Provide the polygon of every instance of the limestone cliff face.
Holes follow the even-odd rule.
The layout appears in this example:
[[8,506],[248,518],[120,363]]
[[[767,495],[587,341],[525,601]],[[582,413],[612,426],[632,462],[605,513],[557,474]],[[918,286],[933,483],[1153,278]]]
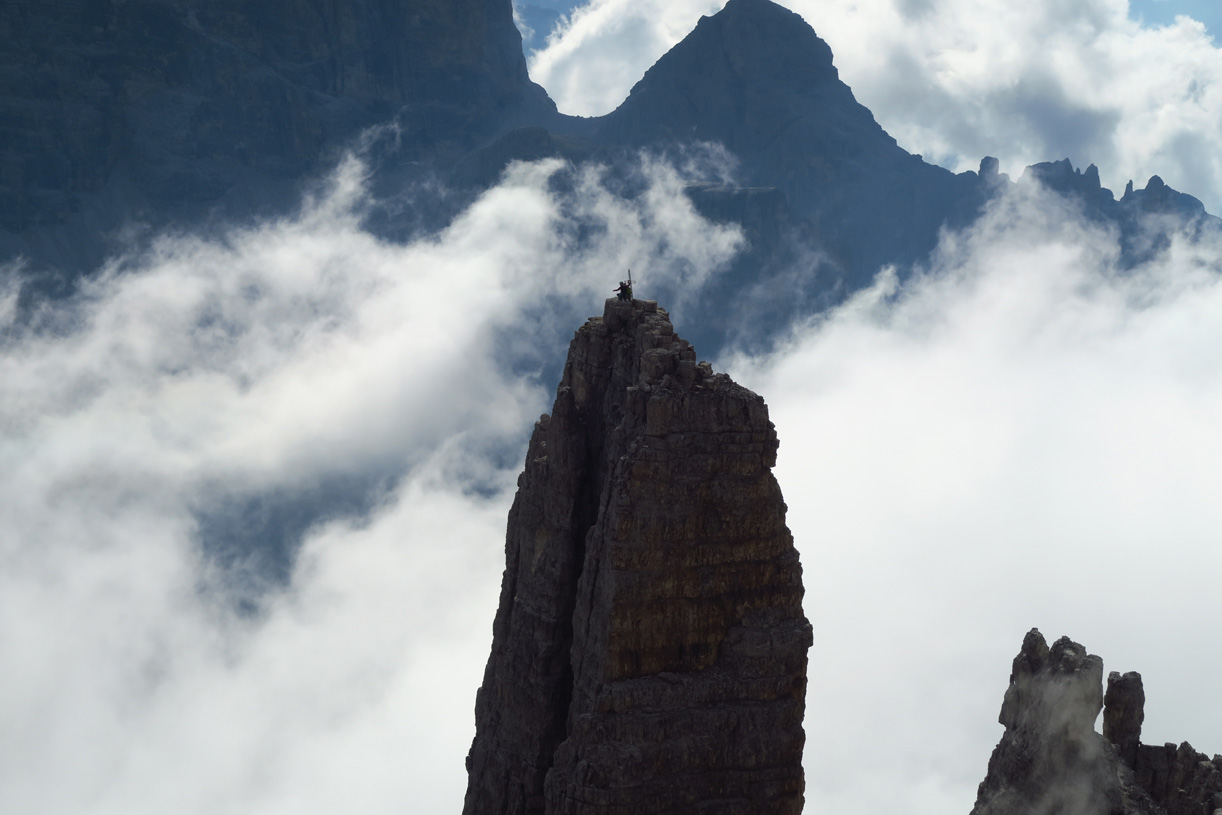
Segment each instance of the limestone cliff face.
[[693,347],[675,335],[665,311],[648,301],[608,301],[603,318],[590,319],[573,340],[553,411],[537,423],[508,523],[505,571],[492,651],[476,705],[477,734],[468,759],[467,815],[503,813],[799,813],[803,803],[802,724],[810,627],[802,612],[801,567],[784,519],[785,505],[771,471],[779,444],[762,399],[697,361]]
[[[1187,745],[1146,746],[1139,743],[1145,697],[1139,673],[1110,673],[1106,696],[1102,688],[1103,661],[1064,636],[1049,647],[1037,629],[1028,633],[1014,664],[999,720],[1007,729],[990,759],[986,779],[981,783],[972,815],[1033,815],[1058,813],[1080,815],[1211,815],[1222,808],[1222,757],[1207,758]],[[1104,713],[1103,736],[1093,729],[1101,708]]]

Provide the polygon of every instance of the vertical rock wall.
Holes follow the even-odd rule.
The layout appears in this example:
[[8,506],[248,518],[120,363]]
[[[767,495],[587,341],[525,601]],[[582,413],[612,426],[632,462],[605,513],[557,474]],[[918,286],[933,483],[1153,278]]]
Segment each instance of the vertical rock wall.
[[603,318],[592,319],[575,334],[553,412],[537,423],[508,523],[504,577],[492,651],[476,706],[477,734],[468,759],[467,815],[538,813],[799,813],[803,802],[802,746],[806,659],[812,631],[801,610],[801,567],[784,519],[785,506],[772,473],[778,442],[762,399],[697,361],[693,348],[675,335],[665,311],[646,301],[608,301]]

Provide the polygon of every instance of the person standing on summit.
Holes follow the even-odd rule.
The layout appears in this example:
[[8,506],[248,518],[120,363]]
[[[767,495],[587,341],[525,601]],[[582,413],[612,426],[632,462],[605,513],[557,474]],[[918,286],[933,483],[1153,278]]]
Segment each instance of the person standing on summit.
[[631,282],[620,281],[620,284],[618,288],[614,290],[617,294],[618,299],[631,301],[633,298]]

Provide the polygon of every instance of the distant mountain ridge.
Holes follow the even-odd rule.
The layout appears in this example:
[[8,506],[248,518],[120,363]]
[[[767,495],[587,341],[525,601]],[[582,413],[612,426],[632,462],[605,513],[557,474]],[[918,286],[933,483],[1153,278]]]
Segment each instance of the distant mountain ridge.
[[[767,0],[731,0],[719,14],[702,19],[691,34],[653,65],[619,108],[607,116],[597,135],[603,140],[632,145],[662,144],[689,139],[721,142],[742,160],[743,184],[783,189],[794,211],[809,219],[814,237],[843,262],[845,272],[863,282],[883,263],[914,260],[933,249],[938,229],[958,201],[973,196],[975,180],[957,176],[906,152],[878,125],[870,111],[858,103],[834,66],[831,49],[800,16]],[[889,228],[867,235],[863,227],[885,218]]]
[[[693,184],[691,199],[706,217],[743,224],[749,248],[691,307],[698,325],[721,324],[722,334],[693,332],[693,339],[714,353],[734,330],[755,331],[818,310],[869,284],[881,267],[893,263],[902,273],[926,261],[943,228],[968,226],[1009,181],[987,157],[978,172],[952,173],[902,149],[840,80],[830,48],[800,16],[768,0],[731,0],[657,61],[614,112],[598,118],[565,117],[529,77],[508,0],[313,1],[279,0],[252,6],[232,0],[135,0],[91,4],[88,12],[69,19],[32,0],[19,0],[0,11],[0,189],[0,262],[23,254],[35,270],[44,265],[78,275],[95,267],[131,220],[155,230],[288,211],[297,203],[303,181],[319,176],[368,125],[389,124],[385,147],[375,156],[374,193],[392,196],[420,179],[445,192],[405,217],[401,207],[370,214],[369,227],[393,239],[443,224],[513,161],[554,157],[626,168],[641,150],[676,156],[693,143],[720,143],[739,160],[734,182]],[[1222,229],[1196,199],[1173,190],[1154,177],[1144,190],[1129,189],[1119,201],[1101,186],[1093,166],[1081,173],[1066,160],[1034,165],[1023,176],[1079,203],[1087,217],[1116,226],[1127,263],[1135,263],[1166,246],[1171,231]]]

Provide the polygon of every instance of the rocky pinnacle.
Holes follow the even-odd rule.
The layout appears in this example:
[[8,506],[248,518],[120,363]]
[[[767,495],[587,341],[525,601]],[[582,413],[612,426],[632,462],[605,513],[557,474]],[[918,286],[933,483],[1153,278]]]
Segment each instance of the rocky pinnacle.
[[697,360],[692,346],[675,335],[667,314],[653,302],[608,300],[603,317],[590,319],[574,336],[553,410],[536,424],[506,531],[506,564],[491,653],[476,703],[476,735],[467,762],[466,815],[800,813],[803,803],[802,726],[810,627],[802,612],[801,566],[785,521],[785,504],[771,471],[779,445],[763,399]]
[[[1038,630],[1032,629],[1025,637],[1020,653],[1015,657],[999,720],[1006,730],[989,761],[987,777],[980,785],[973,815],[1218,815],[1222,812],[1222,756],[1207,757],[1187,745],[1146,746],[1140,743],[1145,697],[1141,677],[1136,672],[1109,674],[1106,695],[1102,689],[1103,660],[1064,636],[1049,648]],[[1104,715],[1102,736],[1093,727],[1101,708]]]

